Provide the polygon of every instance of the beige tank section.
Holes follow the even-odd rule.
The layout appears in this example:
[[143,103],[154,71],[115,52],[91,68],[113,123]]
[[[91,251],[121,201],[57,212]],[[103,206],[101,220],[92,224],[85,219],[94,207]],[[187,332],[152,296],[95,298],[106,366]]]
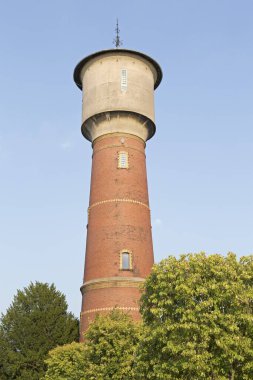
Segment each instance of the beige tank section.
[[153,136],[155,132],[154,97],[154,90],[160,83],[162,74],[159,65],[149,57],[141,53],[122,49],[112,49],[114,50],[102,51],[94,54],[81,61],[75,70],[74,77],[77,84],[83,91],[82,124],[82,133],[88,140],[93,141],[102,135],[110,133],[120,132],[133,134],[141,138],[145,141]]

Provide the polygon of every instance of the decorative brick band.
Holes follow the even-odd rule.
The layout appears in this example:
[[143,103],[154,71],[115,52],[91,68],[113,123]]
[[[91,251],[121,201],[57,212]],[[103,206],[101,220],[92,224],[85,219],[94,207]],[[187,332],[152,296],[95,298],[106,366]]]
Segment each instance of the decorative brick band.
[[82,293],[83,294],[90,290],[107,288],[118,287],[136,288],[140,288],[140,286],[145,280],[145,279],[137,277],[107,277],[109,278],[104,278],[92,280],[84,283],[81,287],[80,289]]
[[135,200],[123,198],[124,199],[120,198],[122,199],[110,199],[97,202],[93,203],[88,209],[88,215],[90,211],[90,210],[95,207],[102,204],[118,202],[123,202],[137,204],[143,206],[149,210],[150,212],[150,209],[148,205],[142,202]]
[[86,311],[82,312],[81,311],[81,315],[89,314],[91,313],[105,311],[111,311],[115,309],[125,311],[138,311],[139,313],[139,308],[137,307],[103,307],[105,308],[100,308],[90,309]]
[[146,146],[146,142],[140,137],[136,135],[130,133],[116,132],[113,132],[102,135],[96,138],[92,143],[92,147],[94,147],[97,142],[103,139],[106,139],[112,137],[125,137],[130,139],[134,139],[140,142],[144,145],[144,149]]
[[93,156],[98,152],[105,149],[112,148],[120,148],[136,150],[137,151],[144,155],[146,157],[145,153],[140,149],[135,147],[127,146],[120,144],[122,145],[116,144],[110,144],[112,145],[107,145],[97,149],[93,151],[93,155],[91,156]]

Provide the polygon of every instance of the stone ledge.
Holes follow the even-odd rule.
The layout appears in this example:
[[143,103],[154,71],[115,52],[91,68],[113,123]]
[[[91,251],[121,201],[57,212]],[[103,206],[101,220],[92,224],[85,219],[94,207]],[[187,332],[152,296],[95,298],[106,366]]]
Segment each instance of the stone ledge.
[[82,285],[80,289],[82,294],[86,293],[88,291],[96,289],[111,288],[116,287],[116,288],[120,287],[135,288],[139,288],[140,286],[145,280],[144,278],[134,277],[136,278],[126,277],[112,277],[108,278],[105,278],[97,279],[86,282]]

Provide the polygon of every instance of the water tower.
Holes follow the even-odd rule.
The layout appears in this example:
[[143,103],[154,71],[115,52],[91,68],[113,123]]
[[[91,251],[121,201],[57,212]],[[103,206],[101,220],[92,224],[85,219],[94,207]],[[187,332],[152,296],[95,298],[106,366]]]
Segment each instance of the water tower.
[[82,106],[82,135],[90,141],[93,148],[90,193],[88,213],[87,234],[84,276],[81,288],[82,296],[82,303],[80,333],[86,330],[88,325],[95,317],[96,313],[107,313],[113,309],[117,308],[131,315],[135,321],[140,319],[139,308],[140,286],[148,275],[154,262],[149,199],[148,194],[145,147],[147,142],[155,133],[154,108],[154,91],[161,82],[162,74],[160,66],[150,57],[140,52],[120,48],[97,52],[83,59],[76,67],[74,73],[75,84],[82,90],[83,97]]

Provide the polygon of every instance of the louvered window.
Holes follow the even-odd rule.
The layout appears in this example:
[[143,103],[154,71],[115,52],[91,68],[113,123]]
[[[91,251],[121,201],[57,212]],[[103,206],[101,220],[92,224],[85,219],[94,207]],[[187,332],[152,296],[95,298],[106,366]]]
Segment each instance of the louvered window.
[[122,69],[121,72],[121,91],[126,91],[127,89],[127,71],[126,69]]
[[126,170],[129,166],[128,157],[128,152],[123,151],[119,151],[121,152],[118,152],[118,168],[126,168]]

